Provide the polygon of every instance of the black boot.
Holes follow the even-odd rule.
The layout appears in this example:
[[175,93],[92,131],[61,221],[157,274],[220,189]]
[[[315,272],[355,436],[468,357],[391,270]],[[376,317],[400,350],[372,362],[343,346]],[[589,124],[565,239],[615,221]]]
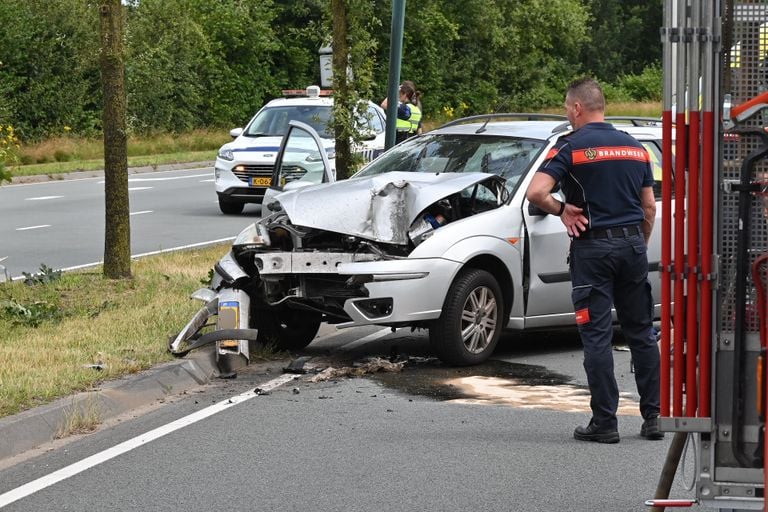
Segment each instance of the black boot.
[[600,430],[591,420],[587,427],[576,427],[573,434],[575,439],[583,441],[589,441],[608,444],[618,443],[620,440],[619,432],[615,430]]

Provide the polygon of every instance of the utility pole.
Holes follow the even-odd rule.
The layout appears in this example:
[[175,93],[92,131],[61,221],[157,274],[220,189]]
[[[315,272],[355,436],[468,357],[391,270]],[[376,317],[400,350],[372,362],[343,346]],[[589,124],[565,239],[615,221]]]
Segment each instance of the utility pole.
[[399,95],[398,91],[400,82],[400,77],[402,54],[402,47],[404,27],[405,7],[406,0],[393,0],[393,8],[391,30],[389,73],[388,82],[387,106],[386,113],[387,118],[385,140],[385,149],[389,149],[395,144],[396,134],[396,130],[397,108],[399,100]]
[[105,242],[103,275],[111,279],[131,278],[130,222],[127,165],[126,99],[122,6],[120,0],[99,0],[100,26],[100,64],[103,93],[103,123],[105,178]]

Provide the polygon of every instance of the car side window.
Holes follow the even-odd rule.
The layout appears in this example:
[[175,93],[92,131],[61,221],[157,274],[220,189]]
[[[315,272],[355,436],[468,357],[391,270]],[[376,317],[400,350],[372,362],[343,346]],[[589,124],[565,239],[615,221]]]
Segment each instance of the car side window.
[[377,133],[384,132],[385,128],[382,120],[376,109],[369,105],[368,112],[369,122],[371,129]]

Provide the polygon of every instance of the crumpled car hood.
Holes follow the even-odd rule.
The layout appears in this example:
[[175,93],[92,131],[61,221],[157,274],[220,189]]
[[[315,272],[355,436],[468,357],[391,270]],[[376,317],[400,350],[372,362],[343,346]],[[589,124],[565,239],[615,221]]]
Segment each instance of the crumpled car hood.
[[359,178],[324,184],[284,192],[276,197],[293,224],[345,234],[386,243],[408,244],[408,230],[416,217],[432,204],[477,183],[487,180],[504,180],[498,176],[481,173],[446,173],[438,174],[403,172],[391,172],[367,178]]

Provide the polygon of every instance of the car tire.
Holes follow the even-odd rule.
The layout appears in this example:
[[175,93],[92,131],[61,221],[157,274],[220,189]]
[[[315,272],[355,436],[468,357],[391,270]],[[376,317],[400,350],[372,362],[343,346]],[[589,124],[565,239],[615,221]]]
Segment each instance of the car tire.
[[257,313],[262,317],[256,321],[259,332],[258,341],[267,344],[272,344],[277,348],[283,350],[301,350],[310,344],[318,332],[322,319],[322,315],[311,311],[288,309],[280,310],[261,310]]
[[491,273],[479,269],[469,269],[460,273],[449,289],[440,318],[431,325],[429,331],[430,344],[433,350],[442,361],[451,365],[464,366],[478,364],[489,358],[498,343],[503,325],[502,319],[503,313],[502,293],[499,284]]
[[229,201],[221,198],[219,198],[219,206],[222,213],[227,214],[241,214],[244,208],[244,203],[240,202],[233,201]]

